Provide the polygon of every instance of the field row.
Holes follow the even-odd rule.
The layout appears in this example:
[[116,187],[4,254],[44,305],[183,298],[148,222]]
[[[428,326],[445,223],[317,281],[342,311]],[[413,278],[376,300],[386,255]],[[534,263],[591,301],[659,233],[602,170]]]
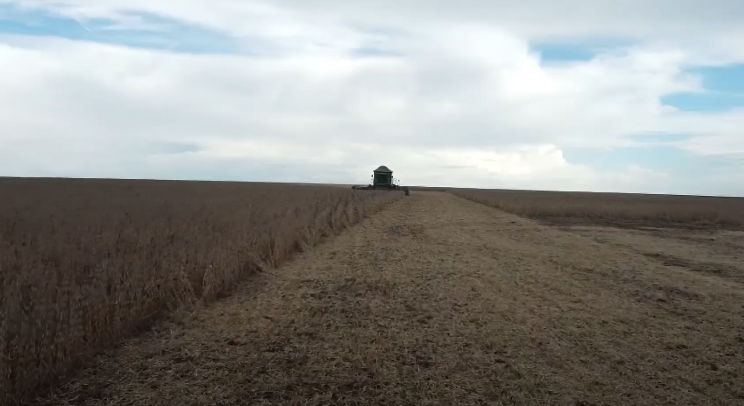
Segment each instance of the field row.
[[29,394],[41,385],[52,382],[76,366],[93,351],[107,347],[166,312],[185,305],[208,301],[229,293],[238,281],[257,271],[278,265],[295,253],[303,250],[355,223],[401,197],[402,193],[358,192],[336,187],[233,183],[87,180],[36,180],[2,179],[0,185],[5,195],[0,211],[0,315],[0,364],[0,401]]
[[567,192],[457,189],[449,189],[450,193],[518,215],[557,225],[601,224],[618,227],[670,227],[739,229],[744,227],[744,199],[736,198],[657,195],[609,193]]

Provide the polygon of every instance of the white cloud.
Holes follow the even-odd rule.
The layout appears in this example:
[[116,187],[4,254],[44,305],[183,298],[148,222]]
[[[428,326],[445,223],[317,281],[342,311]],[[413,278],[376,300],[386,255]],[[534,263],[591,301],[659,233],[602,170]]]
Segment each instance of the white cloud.
[[[699,78],[687,72],[688,67],[744,62],[743,10],[739,2],[637,1],[602,3],[575,0],[519,2],[471,0],[456,6],[453,2],[291,1],[105,0],[3,1],[87,21],[96,18],[112,18],[115,28],[163,30],[176,22],[196,24],[237,37],[246,49],[260,42],[262,56],[180,54],[50,38],[7,36],[0,38],[0,144],[0,173],[7,175],[172,176],[202,168],[208,176],[253,179],[248,167],[286,165],[276,180],[366,182],[370,170],[379,163],[391,166],[405,183],[512,187],[654,191],[660,181],[674,175],[642,168],[595,168],[566,161],[562,150],[574,147],[610,148],[645,144],[626,135],[665,132],[694,136],[678,146],[703,154],[744,153],[743,111],[704,114],[684,112],[660,104],[659,97],[679,91],[705,91]],[[576,36],[622,36],[632,43],[589,60],[557,64],[543,62],[529,41]],[[349,51],[372,47],[384,51],[378,56],[353,57]],[[151,13],[174,21],[151,21],[141,13]],[[697,185],[683,183],[680,187],[694,193]]]
[[609,0],[563,0],[559,1],[527,0],[516,2],[508,0],[465,0],[458,2],[431,0],[349,0],[342,2],[331,0],[275,0],[271,1],[219,0],[2,0],[2,2],[49,10],[76,18],[127,18],[127,13],[142,11],[236,33],[260,32],[265,35],[290,36],[301,35],[305,37],[314,32],[320,37],[334,39],[333,33],[350,32],[344,26],[353,23],[412,27],[454,23],[483,23],[499,26],[522,37],[534,38],[551,38],[570,36],[625,36],[639,38],[655,36],[673,37],[686,36],[692,33],[718,36],[723,33],[741,32],[741,22],[744,17],[744,7],[739,0],[712,0],[702,3],[698,0],[625,0],[621,2]]

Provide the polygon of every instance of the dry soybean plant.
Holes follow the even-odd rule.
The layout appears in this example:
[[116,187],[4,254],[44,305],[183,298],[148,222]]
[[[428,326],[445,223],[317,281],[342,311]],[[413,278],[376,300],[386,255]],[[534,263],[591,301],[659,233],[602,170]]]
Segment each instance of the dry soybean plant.
[[403,194],[375,192],[356,193],[346,188],[253,183],[22,179],[0,179],[2,198],[0,211],[0,381],[0,404],[11,403],[56,380],[81,364],[95,351],[111,345],[170,310],[198,302],[208,302],[229,293],[236,283],[257,271],[280,264],[294,253],[308,248],[379,210]]
[[571,222],[600,223],[617,226],[665,226],[738,229],[744,226],[744,199],[736,198],[609,193],[492,190],[452,189],[449,192],[461,197],[525,217],[553,222]]

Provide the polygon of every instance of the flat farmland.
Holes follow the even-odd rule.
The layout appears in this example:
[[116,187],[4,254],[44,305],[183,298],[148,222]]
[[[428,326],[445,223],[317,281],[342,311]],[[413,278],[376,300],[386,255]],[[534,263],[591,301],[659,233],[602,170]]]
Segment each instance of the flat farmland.
[[[54,387],[26,400],[26,404],[49,405],[239,405],[353,405],[736,405],[744,402],[744,233],[742,229],[742,200],[667,196],[578,194],[481,190],[413,191],[408,198],[399,193],[355,194],[346,188],[261,185],[48,180],[46,186],[2,183],[3,196],[14,190],[9,206],[2,208],[4,314],[12,316],[2,326],[3,377],[31,380],[44,371],[41,356],[64,359],[69,371]],[[169,311],[139,335],[110,322],[132,306],[131,314],[148,315],[147,297],[165,297],[152,307]],[[99,353],[76,366],[75,339],[78,330],[51,328],[61,316],[65,325],[88,324],[88,337],[109,337],[95,342]],[[56,261],[41,260],[34,247],[56,247]],[[136,260],[106,262],[112,252],[125,252]],[[227,276],[203,276],[201,270],[219,267]],[[267,234],[274,237],[262,246],[255,239]],[[214,280],[223,281],[219,289],[207,288]],[[20,333],[33,338],[18,345]],[[169,238],[180,243],[169,251]],[[118,300],[109,299],[116,284]],[[175,284],[173,274],[188,282]],[[114,239],[117,233],[131,240]],[[119,279],[99,276],[107,272]]]
[[453,194],[528,218],[536,219],[547,225],[603,225],[624,228],[651,228],[656,227],[707,230],[719,229],[744,230],[744,199],[725,197],[660,195],[621,193],[560,192],[503,190],[448,189]]
[[449,191],[458,196],[534,220],[540,224],[551,226],[559,230],[581,235],[595,242],[620,248],[631,249],[662,264],[744,284],[744,199],[723,197],[571,192],[513,191],[505,190],[459,190]]
[[236,283],[251,275],[277,266],[297,252],[301,252],[380,209],[403,194],[359,193],[330,186],[216,182],[184,182],[78,179],[30,179],[0,178],[0,307],[3,317],[0,323],[0,400],[20,398],[79,366],[94,350],[106,348],[171,311],[189,305],[208,303],[231,292]]

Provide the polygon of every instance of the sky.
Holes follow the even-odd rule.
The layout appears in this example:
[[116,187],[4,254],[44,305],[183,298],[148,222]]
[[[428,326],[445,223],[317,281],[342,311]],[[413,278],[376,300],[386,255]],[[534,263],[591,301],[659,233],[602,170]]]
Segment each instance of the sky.
[[744,196],[744,2],[740,0],[461,0],[457,2],[438,0],[0,0],[0,176],[39,176],[260,181],[366,184],[376,166],[387,165],[403,185],[559,190],[576,190]]

